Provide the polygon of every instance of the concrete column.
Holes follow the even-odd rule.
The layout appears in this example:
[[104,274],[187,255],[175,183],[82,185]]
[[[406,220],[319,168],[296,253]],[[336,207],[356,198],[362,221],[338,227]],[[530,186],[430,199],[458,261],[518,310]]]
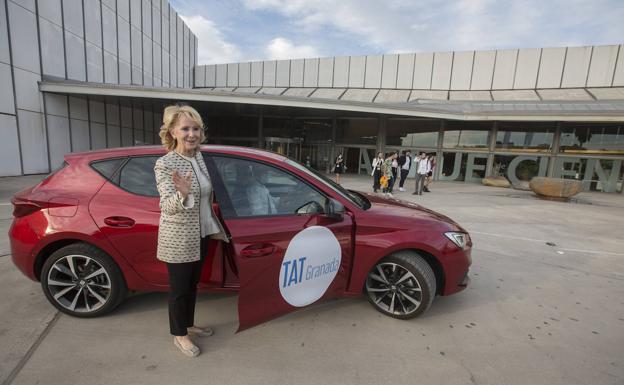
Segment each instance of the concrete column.
[[440,124],[439,133],[436,154],[437,152],[436,158],[437,164],[434,171],[433,176],[434,180],[439,180],[439,176],[441,172],[441,168],[443,155],[443,147],[444,133],[446,125],[446,121],[441,119]]
[[557,122],[555,132],[553,136],[552,151],[551,153],[552,155],[549,160],[547,175],[549,177],[553,177],[555,173],[555,165],[557,162],[560,147],[561,131],[561,122]]
[[492,130],[490,131],[489,144],[489,152],[487,160],[485,177],[492,176],[493,171],[494,153],[496,147],[496,140],[498,128],[498,123],[499,122],[495,121]]
[[258,118],[258,146],[261,150],[262,149],[264,148],[264,144],[263,125],[263,110],[262,106],[260,106]]
[[377,151],[381,151],[385,153],[386,131],[386,127],[387,119],[385,115],[379,115],[378,118],[378,130],[377,147]]

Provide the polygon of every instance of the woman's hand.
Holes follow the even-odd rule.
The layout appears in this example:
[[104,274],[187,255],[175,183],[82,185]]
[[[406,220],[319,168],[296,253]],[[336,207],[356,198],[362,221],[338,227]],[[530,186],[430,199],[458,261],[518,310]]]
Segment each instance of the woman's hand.
[[189,193],[191,185],[192,176],[192,172],[190,170],[185,176],[181,176],[177,170],[174,170],[172,173],[173,182],[177,191],[181,194],[183,199],[186,199]]

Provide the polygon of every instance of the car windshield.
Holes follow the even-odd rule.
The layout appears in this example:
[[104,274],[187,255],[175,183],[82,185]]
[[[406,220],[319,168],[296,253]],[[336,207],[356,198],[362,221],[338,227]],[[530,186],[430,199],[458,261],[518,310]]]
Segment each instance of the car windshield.
[[364,210],[366,210],[371,207],[370,201],[365,196],[358,192],[346,189],[321,173],[311,168],[307,168],[302,164],[292,160],[293,159],[286,159],[285,162],[312,177],[320,181],[324,184],[329,187],[348,200]]

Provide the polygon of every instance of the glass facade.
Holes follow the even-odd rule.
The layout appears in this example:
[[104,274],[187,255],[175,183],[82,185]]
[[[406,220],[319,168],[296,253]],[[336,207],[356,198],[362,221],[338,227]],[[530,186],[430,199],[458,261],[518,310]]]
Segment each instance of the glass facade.
[[377,143],[379,127],[379,120],[376,118],[338,118],[336,126],[336,140],[338,143],[349,144],[376,145]]
[[394,118],[388,118],[386,128],[386,145],[414,149],[437,148],[438,144],[438,140],[441,124],[441,120],[408,119]]
[[493,122],[476,122],[450,121],[445,124],[444,133],[443,147],[450,149],[454,148],[461,149],[467,148],[474,149],[480,149],[487,150],[489,146],[489,136],[493,126]]
[[532,178],[538,176],[546,176],[548,158],[546,157],[523,156],[509,155],[495,155],[494,158],[492,176],[505,176],[512,184],[516,184],[520,182],[528,182]]
[[294,124],[293,120],[291,118],[283,117],[265,117],[263,120],[263,135],[266,137],[291,138],[295,137]]
[[531,152],[549,152],[552,148],[554,135],[556,128],[556,123],[526,122],[500,122],[497,127],[495,148],[508,151]]
[[562,123],[561,130],[561,138],[560,151],[567,153],[588,153],[605,154],[624,155],[624,124],[590,123]]
[[[582,180],[587,191],[622,192],[624,173],[624,124],[606,123],[456,121],[357,113],[346,115],[338,111],[270,107],[226,106],[222,109],[211,105],[201,114],[209,117],[207,121],[209,142],[263,148],[280,153],[322,172],[329,172],[336,156],[342,154],[347,168],[345,172],[365,175],[371,173],[371,163],[377,151],[389,152],[411,150],[413,154],[422,151],[437,155],[438,165],[434,173],[434,179],[478,183],[486,176],[504,176],[514,185],[526,183],[535,176],[547,176]],[[416,170],[412,169],[409,177],[413,177]]]
[[302,138],[305,141],[309,143],[315,143],[324,144],[332,142],[332,119],[297,118],[295,119],[294,128],[297,136]]
[[486,176],[487,160],[487,155],[482,153],[444,152],[440,162],[440,169],[439,180],[446,180],[470,182],[479,182]]
[[258,132],[258,117],[254,116],[213,116],[208,118],[205,122],[207,129],[207,134],[210,143],[210,138],[229,138],[233,139],[250,138],[254,138],[257,142]]

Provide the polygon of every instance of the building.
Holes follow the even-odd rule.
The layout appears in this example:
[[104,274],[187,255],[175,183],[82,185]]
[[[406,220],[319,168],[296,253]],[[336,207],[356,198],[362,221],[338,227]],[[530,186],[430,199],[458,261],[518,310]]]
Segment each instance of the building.
[[587,189],[609,192],[622,192],[624,149],[624,45],[353,56],[206,65],[197,65],[197,39],[165,0],[78,0],[34,1],[0,0],[0,79],[11,86],[0,90],[0,123],[7,134],[0,144],[0,176],[48,172],[61,164],[65,152],[108,147],[157,143],[163,105],[183,100],[198,108],[207,121],[209,142],[267,148],[288,155],[325,172],[336,155],[343,152],[349,172],[368,173],[375,151],[419,150],[438,155],[437,179],[477,182],[486,175],[505,175],[514,183],[539,175],[583,179]]

